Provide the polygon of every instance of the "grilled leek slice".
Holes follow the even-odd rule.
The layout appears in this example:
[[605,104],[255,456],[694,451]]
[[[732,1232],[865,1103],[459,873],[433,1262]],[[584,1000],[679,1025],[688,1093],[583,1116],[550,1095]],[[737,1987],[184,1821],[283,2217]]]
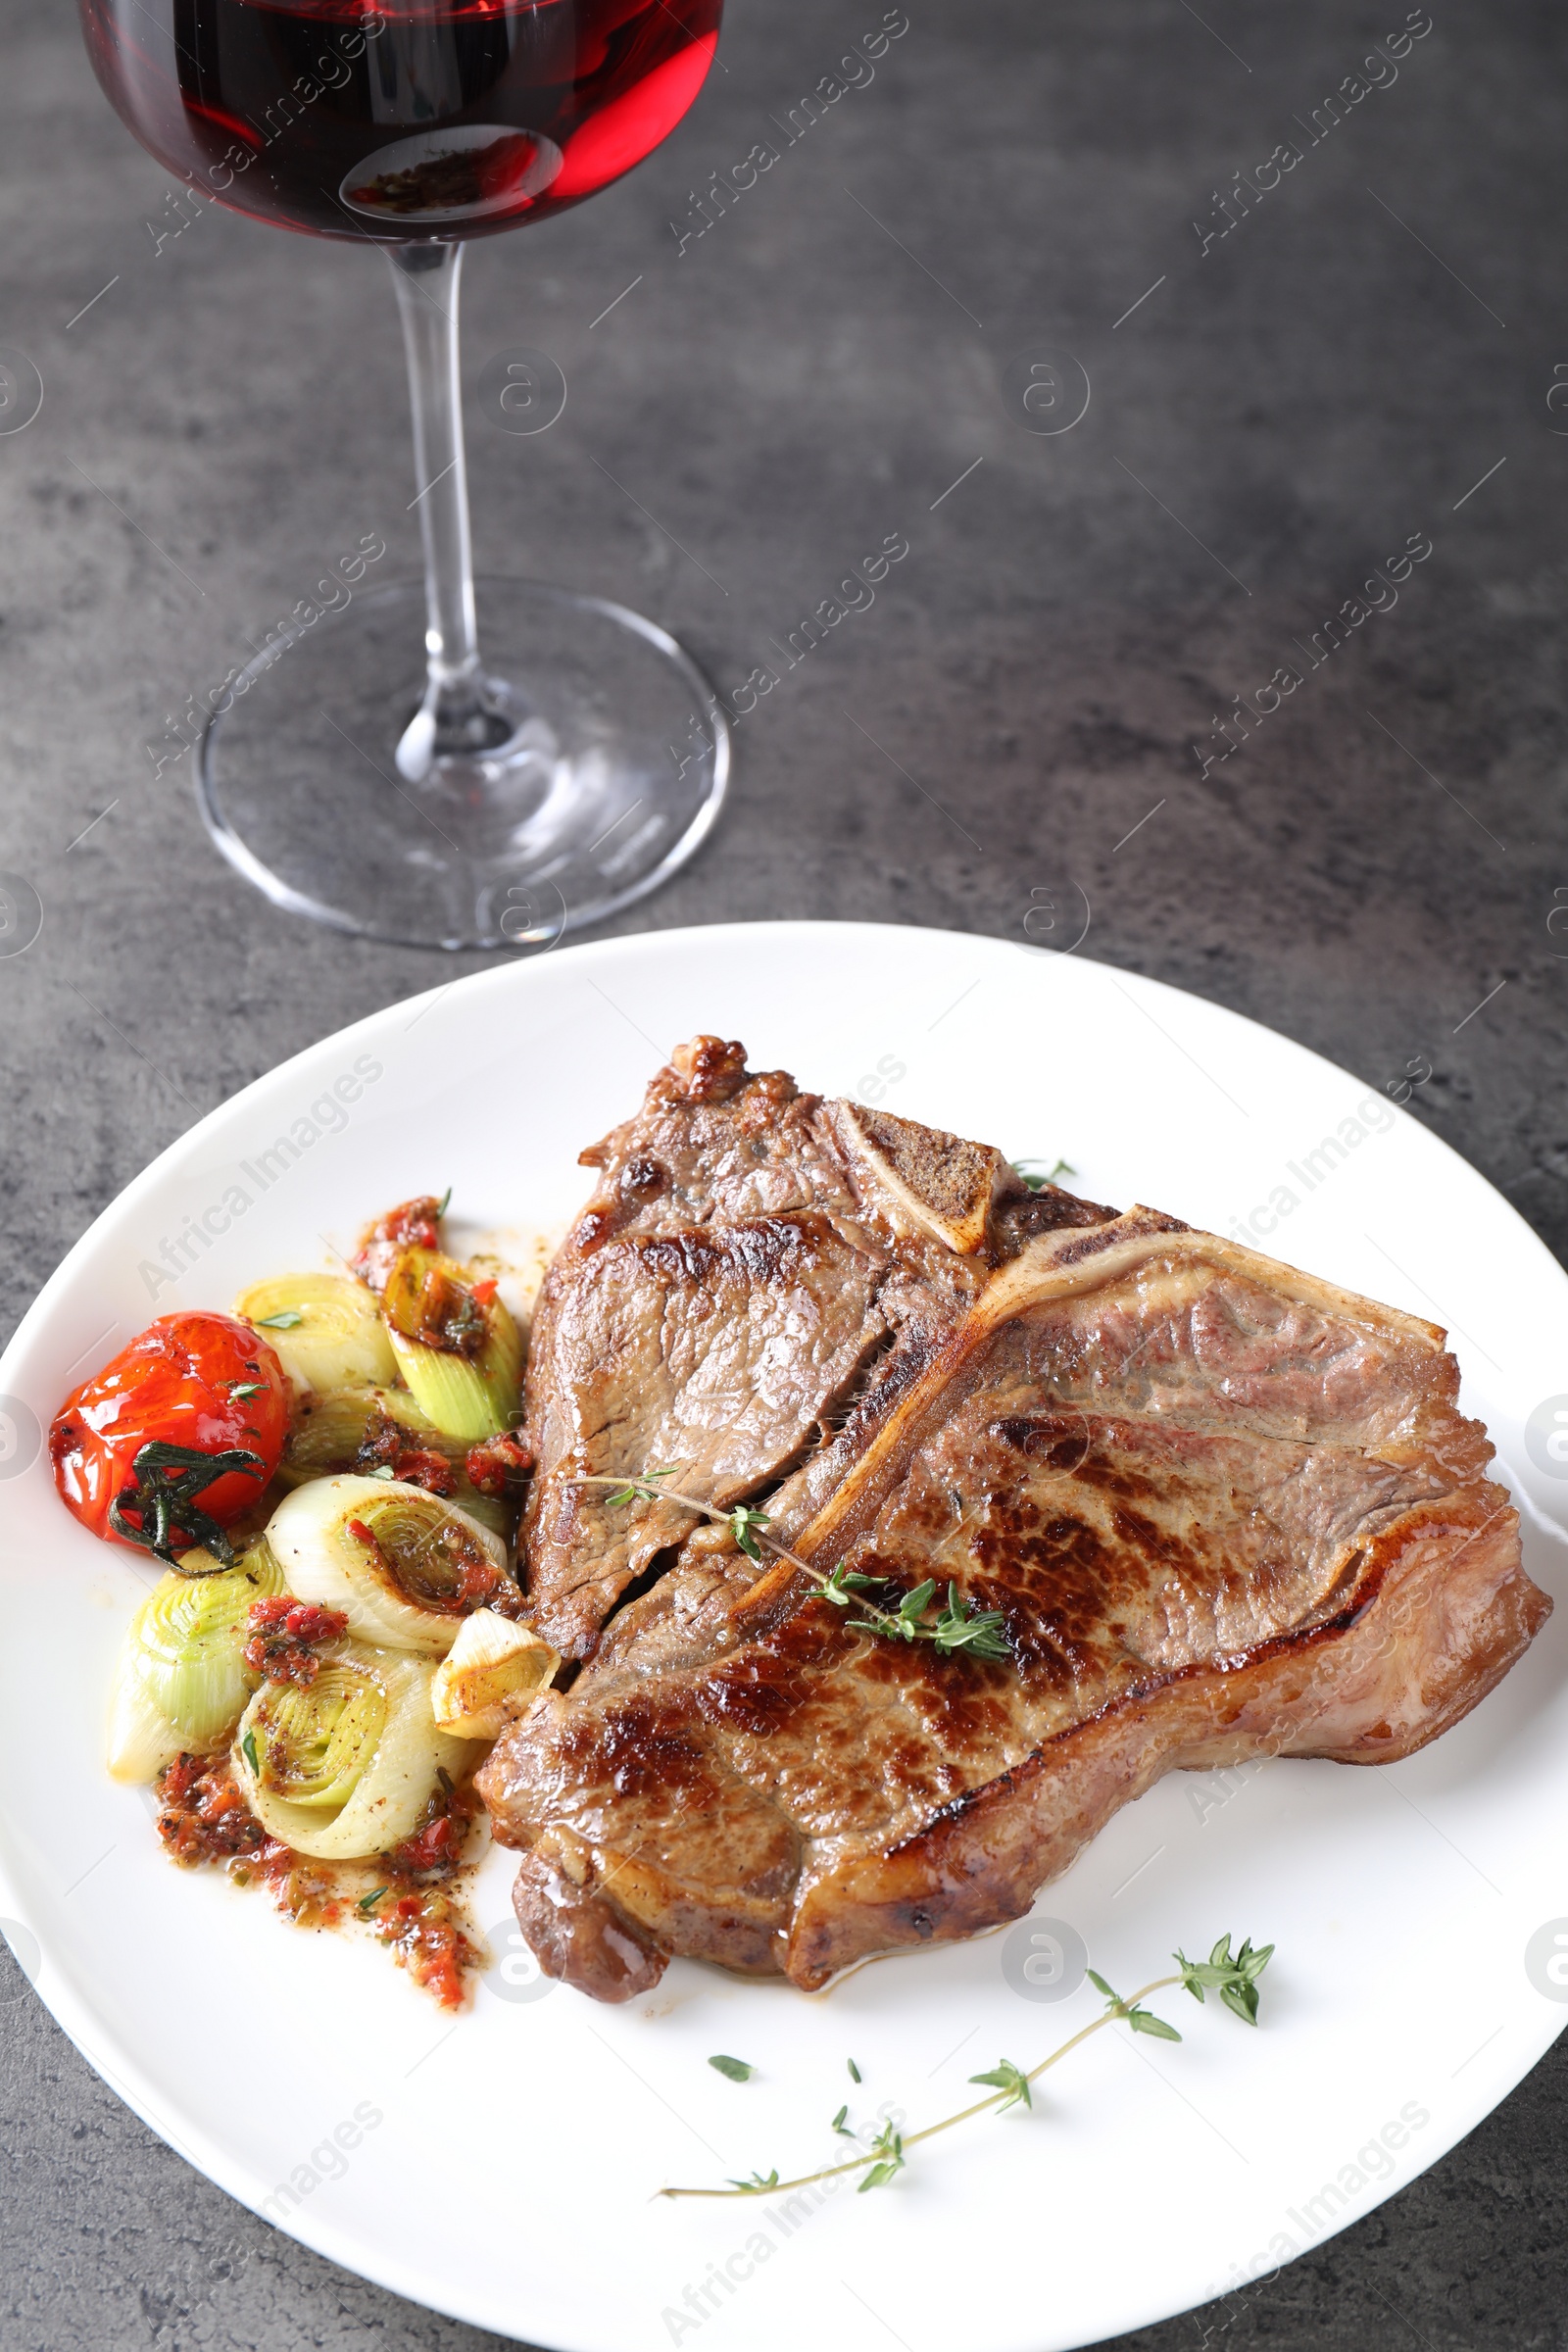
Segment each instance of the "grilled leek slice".
[[368,1437],[391,1422],[405,1435],[410,1448],[436,1451],[452,1465],[455,1481],[449,1499],[503,1540],[511,1533],[517,1512],[510,1499],[482,1494],[466,1474],[466,1444],[440,1432],[408,1389],[353,1387],[307,1396],[298,1403],[277,1478],[291,1488],[316,1478],[355,1471]]
[[345,1612],[351,1636],[381,1646],[441,1655],[450,1649],[465,1617],[507,1581],[507,1549],[502,1540],[448,1499],[403,1482],[347,1474],[309,1482],[286,1496],[270,1521],[268,1539],[292,1592],[300,1598]]
[[432,1661],[404,1650],[388,1650],[344,1641],[322,1653],[319,1671],[310,1685],[264,1683],[249,1702],[234,1737],[230,1764],[244,1799],[270,1836],[314,1858],[339,1860],[384,1852],[414,1833],[443,1773],[454,1781],[469,1766],[472,1748],[438,1730],[431,1707]]
[[537,1693],[549,1687],[561,1663],[560,1653],[529,1629],[482,1608],[465,1620],[449,1654],[437,1665],[431,1686],[435,1720],[444,1731],[468,1740],[494,1741],[510,1717],[521,1712]]
[[289,1274],[258,1283],[245,1290],[234,1302],[235,1314],[264,1330],[298,1389],[318,1392],[358,1385],[391,1384],[397,1378],[396,1360],[374,1298],[361,1283],[347,1277],[317,1274]]
[[181,1752],[203,1753],[227,1737],[261,1677],[243,1661],[250,1608],[257,1599],[283,1592],[284,1578],[265,1539],[250,1546],[232,1571],[192,1573],[193,1552],[186,1555],[182,1573],[167,1573],[139,1606],[122,1642],[112,1684],[107,1765],[114,1779],[148,1784]]
[[468,1445],[514,1428],[519,1414],[524,1348],[520,1331],[490,1281],[473,1284],[462,1266],[438,1252],[412,1246],[402,1250],[389,1273],[381,1300],[387,1333],[402,1378],[438,1430]]

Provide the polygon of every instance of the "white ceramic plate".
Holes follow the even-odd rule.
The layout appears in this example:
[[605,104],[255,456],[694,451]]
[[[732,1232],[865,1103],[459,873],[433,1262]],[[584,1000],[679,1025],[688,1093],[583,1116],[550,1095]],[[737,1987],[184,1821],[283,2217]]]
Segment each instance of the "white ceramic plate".
[[[1057,2001],[1028,1997],[1005,1936],[873,1965],[818,1998],[676,1962],[655,1997],[613,2010],[538,1982],[506,1948],[455,2025],[367,1942],[299,1933],[215,1873],[175,1874],[157,1851],[147,1799],[110,1786],[98,1764],[105,1681],[142,1574],[69,1521],[28,1440],[70,1387],[160,1310],[220,1305],[260,1274],[318,1263],[376,1207],[450,1181],[466,1219],[524,1232],[567,1218],[586,1188],[576,1152],[629,1111],[672,1044],[704,1027],[744,1039],[754,1061],[999,1144],[1012,1155],[1066,1156],[1092,1198],[1149,1201],[1223,1233],[1243,1223],[1291,1262],[1446,1324],[1525,1513],[1531,1573],[1560,1591],[1567,1472],[1530,1418],[1565,1389],[1565,1276],[1503,1200],[1384,1094],[1225,1010],[1120,971],[984,939],[871,926],[782,924],[672,932],[552,954],[405,1002],[299,1056],[202,1121],[106,1211],[49,1283],[0,1365],[20,1442],[0,1480],[0,1902],[47,2003],[81,2050],[151,2126],[231,2193],[351,2270],[488,2328],[572,2352],[789,2351],[823,2336],[845,2352],[1037,2352],[1094,2342],[1252,2279],[1374,2207],[1459,2139],[1516,2083],[1568,2019],[1539,1931],[1568,1924],[1566,1608],[1498,1691],[1436,1747],[1390,1770],[1284,1762],[1228,1775],[1173,1776],[1117,1818],[1037,1909],[1078,1933],[1098,1968],[1125,1989],[1226,1931],[1278,1941],[1259,2031],[1167,1994],[1181,2048],[1107,2031],[1047,2079],[1033,2114],[982,2119],[919,2151],[894,2188],[798,2202],[651,2202],[658,2185],[826,2162],[834,2110],[930,2121],[965,2102],[967,2078],[1004,2056],[1028,2066],[1098,2009],[1086,1986]],[[290,2050],[260,2091],[237,2025],[252,1998]],[[482,1880],[482,1917],[506,1920],[508,1862],[495,1853]],[[158,1283],[159,1255],[184,1234],[189,1270]],[[721,2051],[760,2070],[738,2086],[705,2064]]]

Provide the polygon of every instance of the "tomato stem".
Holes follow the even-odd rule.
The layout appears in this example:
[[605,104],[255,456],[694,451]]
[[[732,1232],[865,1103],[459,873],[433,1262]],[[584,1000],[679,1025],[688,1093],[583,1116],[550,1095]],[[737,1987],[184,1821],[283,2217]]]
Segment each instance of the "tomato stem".
[[[109,1504],[109,1525],[121,1539],[150,1551],[180,1574],[195,1577],[232,1568],[235,1560],[231,1544],[216,1519],[196,1506],[194,1496],[214,1485],[222,1474],[239,1474],[265,1480],[264,1457],[247,1448],[231,1448],[214,1453],[154,1439],[139,1448],[132,1465],[132,1483]],[[184,1535],[191,1546],[206,1549],[220,1565],[216,1569],[186,1570],[171,1545],[175,1532]],[[126,1505],[142,1514],[139,1527],[125,1518]]]

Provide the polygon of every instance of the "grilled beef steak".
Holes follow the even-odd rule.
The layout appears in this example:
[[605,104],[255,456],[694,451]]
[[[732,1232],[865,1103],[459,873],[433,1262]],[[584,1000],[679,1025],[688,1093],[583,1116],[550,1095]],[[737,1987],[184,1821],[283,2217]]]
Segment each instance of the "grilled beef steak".
[[[505,1733],[479,1778],[498,1838],[522,1849],[514,1904],[543,1968],[607,2000],[646,1990],[676,1952],[814,1987],[868,1953],[961,1936],[1019,1915],[1117,1808],[1167,1771],[1276,1753],[1382,1763],[1409,1753],[1464,1715],[1521,1654],[1550,1609],[1520,1564],[1516,1512],[1487,1474],[1491,1445],[1456,1409],[1458,1372],[1440,1331],[1142,1207],[1123,1214],[1019,1186],[995,1152],[746,1074],[739,1050],[702,1039],[656,1081],[642,1116],[600,1147],[601,1188],[549,1276],[529,1375],[530,1427],[543,1468],[528,1525],[528,1567],[539,1624],[592,1661]],[[930,1576],[1004,1618],[1011,1656],[998,1663],[857,1631],[798,1567],[750,1561],[728,1536],[669,1502],[612,1511],[570,1478],[679,1461],[679,1486],[725,1505],[769,1491],[775,1528],[805,1562],[874,1577],[884,1606]],[[612,1615],[617,1596],[662,1553],[670,1565]]]

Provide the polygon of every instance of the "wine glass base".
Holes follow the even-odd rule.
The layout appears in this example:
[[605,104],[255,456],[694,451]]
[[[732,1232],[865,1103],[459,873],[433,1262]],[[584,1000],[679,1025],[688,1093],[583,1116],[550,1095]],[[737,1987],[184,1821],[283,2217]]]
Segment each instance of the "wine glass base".
[[196,759],[197,799],[222,856],[276,904],[346,932],[398,944],[447,949],[552,946],[564,932],[601,920],[656,888],[693,855],[712,825],[725,794],[730,759],[728,719],[700,668],[668,633],[620,606],[530,582],[482,578],[475,589],[488,704],[506,713],[512,732],[493,750],[437,758],[417,783],[399,772],[397,748],[421,703],[425,591],[416,582],[380,587],[275,638],[241,671],[207,726]]

